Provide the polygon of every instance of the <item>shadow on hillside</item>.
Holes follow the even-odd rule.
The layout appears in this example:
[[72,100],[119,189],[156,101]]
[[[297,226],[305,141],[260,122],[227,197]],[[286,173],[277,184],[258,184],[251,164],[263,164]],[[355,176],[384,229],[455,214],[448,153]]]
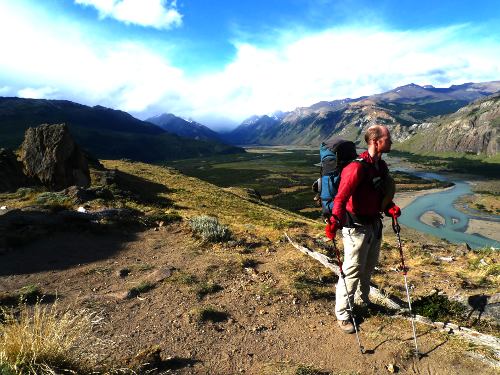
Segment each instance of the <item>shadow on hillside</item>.
[[80,264],[105,259],[123,248],[124,243],[135,240],[137,233],[144,230],[144,226],[141,222],[142,217],[138,211],[123,209],[111,209],[89,214],[65,210],[54,212],[48,209],[32,207],[21,210],[12,210],[0,216],[0,276],[18,274],[28,274],[46,271],[65,269]]
[[114,179],[121,190],[132,193],[132,198],[142,203],[158,205],[162,207],[173,207],[173,201],[164,195],[174,192],[175,191],[163,185],[122,171],[116,170]]
[[14,275],[19,274],[30,274],[47,271],[61,270],[73,267],[80,264],[88,263],[108,258],[117,252],[121,250],[126,242],[131,241],[136,237],[133,233],[122,234],[118,233],[100,234],[85,232],[56,232],[22,246],[7,251],[0,255],[0,276]]

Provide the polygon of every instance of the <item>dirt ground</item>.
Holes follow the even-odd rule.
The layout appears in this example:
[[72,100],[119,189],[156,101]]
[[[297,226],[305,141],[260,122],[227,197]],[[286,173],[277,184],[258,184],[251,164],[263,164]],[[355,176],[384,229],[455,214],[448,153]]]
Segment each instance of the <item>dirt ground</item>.
[[[0,291],[13,291],[27,285],[37,284],[45,294],[57,295],[61,304],[75,309],[86,308],[95,313],[94,337],[82,346],[87,355],[117,368],[126,366],[139,351],[158,345],[163,359],[167,365],[163,373],[194,374],[317,374],[322,373],[345,374],[389,374],[388,366],[395,365],[398,372],[404,374],[498,374],[497,370],[474,357],[477,349],[460,340],[423,325],[417,325],[418,341],[423,358],[417,361],[411,354],[413,344],[410,322],[381,314],[369,316],[361,323],[360,340],[369,353],[361,355],[354,335],[346,335],[338,329],[334,315],[334,302],[332,298],[312,299],[304,298],[292,290],[285,276],[287,266],[294,263],[313,265],[314,261],[299,252],[286,242],[269,240],[249,231],[240,240],[222,244],[203,244],[193,238],[186,221],[153,229],[135,232],[126,230],[107,233],[89,233],[69,232],[57,233],[0,255]],[[219,311],[220,322],[200,321],[200,314],[207,306]],[[152,289],[131,298],[125,298],[130,288],[151,280]],[[205,295],[200,290],[207,283],[215,283],[221,287]]]

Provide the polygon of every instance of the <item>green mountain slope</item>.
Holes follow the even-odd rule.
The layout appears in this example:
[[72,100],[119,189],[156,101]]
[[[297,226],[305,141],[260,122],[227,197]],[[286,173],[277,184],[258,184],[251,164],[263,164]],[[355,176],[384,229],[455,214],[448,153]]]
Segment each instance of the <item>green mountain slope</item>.
[[0,98],[0,147],[17,148],[22,142],[25,130],[29,127],[33,127],[45,123],[66,123],[70,129],[77,142],[85,149],[99,158],[117,159],[122,158],[150,162],[159,162],[173,159],[243,152],[240,148],[226,145],[220,142],[206,140],[202,141],[183,138],[168,132],[152,124],[136,119],[127,113],[99,106],[91,107],[63,100],[47,100],[12,98]]
[[408,138],[398,147],[403,150],[418,153],[427,152],[463,152],[493,156],[497,154],[500,122],[500,94],[494,95],[477,101],[462,108],[453,114],[436,118],[435,121],[410,127]]

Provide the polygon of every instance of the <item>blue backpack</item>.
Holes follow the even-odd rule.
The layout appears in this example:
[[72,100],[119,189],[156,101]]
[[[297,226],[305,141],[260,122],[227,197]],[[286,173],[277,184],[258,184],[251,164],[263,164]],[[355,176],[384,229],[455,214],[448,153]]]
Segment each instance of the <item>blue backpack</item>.
[[341,173],[343,168],[358,157],[354,142],[344,140],[339,138],[333,138],[325,142],[320,145],[320,169],[321,176],[313,185],[313,190],[317,193],[315,200],[321,202],[322,214],[325,219],[329,219],[332,215],[333,201],[337,193],[340,182]]

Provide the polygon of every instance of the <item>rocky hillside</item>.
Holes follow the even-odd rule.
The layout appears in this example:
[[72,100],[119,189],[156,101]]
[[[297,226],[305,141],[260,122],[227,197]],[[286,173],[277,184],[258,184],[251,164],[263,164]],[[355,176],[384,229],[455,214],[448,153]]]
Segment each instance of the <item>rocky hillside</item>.
[[408,139],[402,143],[401,148],[413,152],[446,152],[455,151],[493,156],[497,154],[500,122],[500,94],[494,95],[477,101],[460,109],[455,113],[435,119],[436,121],[411,126],[408,130]]
[[[82,312],[91,318],[92,329],[76,331],[69,326],[64,333],[77,334],[78,345],[69,346],[47,365],[56,372],[62,363],[74,373],[174,374],[332,374],[389,373],[418,374],[422,369],[433,374],[497,374],[498,352],[468,340],[479,335],[462,326],[495,334],[499,329],[482,312],[488,306],[496,306],[498,253],[468,251],[462,246],[451,245],[404,229],[404,245],[414,310],[429,317],[416,323],[419,347],[424,356],[417,361],[412,354],[411,325],[404,317],[381,305],[364,313],[360,323],[360,339],[368,353],[360,354],[354,335],[347,336],[338,329],[333,310],[335,283],[339,280],[334,272],[299,251],[283,237],[284,230],[299,244],[328,255],[328,243],[323,242],[323,224],[267,204],[236,189],[230,191],[180,173],[175,169],[117,160],[102,161],[107,171],[92,171],[92,186],[84,190],[86,198],[73,196],[65,191],[54,193],[27,190],[0,195],[4,209],[0,209],[0,286],[0,307],[16,307],[21,298],[29,304],[44,294],[45,307],[59,296],[58,311]],[[383,253],[373,284],[395,299],[405,297],[395,238],[389,225],[384,236]],[[23,365],[22,357],[6,357],[5,369]],[[206,214],[218,217],[218,227],[213,223],[205,233],[200,223],[207,223]],[[476,305],[483,309],[472,313],[483,316],[472,324],[466,315]],[[457,296],[472,308],[450,300],[445,296]],[[204,235],[212,233],[225,233],[219,239]],[[0,354],[9,342],[0,340]],[[448,322],[434,325],[430,321]]]
[[384,93],[356,99],[347,99],[330,102],[319,102],[309,107],[299,108],[291,112],[285,113],[278,118],[266,116],[254,117],[242,124],[232,132],[226,135],[225,139],[235,144],[262,144],[275,145],[284,144],[307,145],[316,145],[321,141],[335,135],[340,135],[348,139],[362,142],[360,135],[369,126],[375,123],[382,123],[387,125],[392,129],[394,137],[397,141],[404,141],[408,136],[407,128],[414,124],[421,124],[433,117],[452,113],[474,100],[500,91],[500,81],[480,83],[468,83],[461,85],[455,85],[448,88],[436,88],[432,86],[422,86],[411,84],[399,87]]
[[13,148],[18,148],[23,139],[25,131],[30,127],[34,127],[44,124],[66,123],[78,144],[83,148],[99,158],[126,158],[134,160],[153,162],[219,154],[243,152],[240,148],[229,146],[218,141],[198,140],[189,140],[168,132],[153,124],[139,120],[124,112],[100,106],[90,107],[69,101],[61,100],[26,99],[0,97],[0,147]]
[[221,141],[221,138],[219,134],[207,127],[195,121],[188,121],[169,113],[165,113],[160,115],[149,118],[145,121],[154,124],[167,131],[178,135],[182,137],[195,139],[198,140],[212,140]]

